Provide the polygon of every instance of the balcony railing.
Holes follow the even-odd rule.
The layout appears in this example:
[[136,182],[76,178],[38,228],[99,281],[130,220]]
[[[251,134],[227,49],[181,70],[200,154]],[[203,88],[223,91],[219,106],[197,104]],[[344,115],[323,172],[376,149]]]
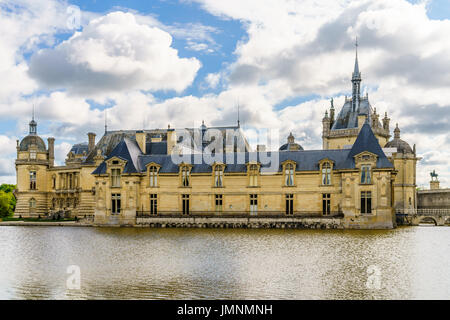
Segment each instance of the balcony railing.
[[292,217],[311,218],[315,218],[319,217],[324,218],[339,218],[343,217],[343,213],[339,212],[332,212],[328,215],[324,215],[321,211],[311,212],[295,212],[291,215],[288,215],[283,212],[277,211],[262,211],[258,212],[242,211],[235,211],[231,212],[223,211],[219,212],[211,211],[190,211],[188,215],[181,212],[167,211],[158,211],[156,215],[151,213],[150,211],[136,211],[136,218],[288,218]]
[[396,210],[396,214],[410,215],[433,216],[450,216],[450,208],[444,208],[440,209],[398,209]]

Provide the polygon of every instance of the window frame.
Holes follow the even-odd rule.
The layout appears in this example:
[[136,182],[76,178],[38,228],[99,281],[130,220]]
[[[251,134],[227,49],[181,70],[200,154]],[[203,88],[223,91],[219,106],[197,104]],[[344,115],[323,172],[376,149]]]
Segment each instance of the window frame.
[[[111,168],[111,187],[114,188],[120,188],[121,186],[121,172],[122,172],[121,168]],[[113,173],[118,172],[118,174],[116,175]]]
[[369,215],[373,214],[372,205],[372,191],[362,190],[360,193],[360,213],[364,215]]

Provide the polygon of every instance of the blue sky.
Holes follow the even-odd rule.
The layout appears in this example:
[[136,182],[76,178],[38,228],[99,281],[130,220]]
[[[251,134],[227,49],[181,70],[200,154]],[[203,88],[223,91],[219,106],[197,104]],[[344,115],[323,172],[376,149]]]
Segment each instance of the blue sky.
[[[311,0],[292,2],[281,0],[216,1],[212,0],[97,1],[53,0],[3,0],[0,4],[0,23],[6,27],[0,41],[2,78],[8,80],[0,91],[0,142],[6,146],[0,160],[0,181],[14,182],[15,140],[25,137],[32,106],[36,106],[39,133],[44,137],[56,136],[57,160],[61,164],[72,143],[87,141],[87,131],[95,131],[99,137],[103,133],[104,109],[108,110],[109,127],[114,130],[140,127],[193,126],[204,120],[208,125],[228,125],[236,121],[238,102],[241,109],[241,121],[248,130],[274,128],[278,130],[282,141],[291,131],[306,150],[321,148],[321,119],[333,96],[338,112],[345,96],[350,94],[349,78],[353,67],[355,35],[360,38],[360,65],[363,75],[363,87],[370,94],[372,104],[381,113],[388,112],[394,123],[399,123],[404,139],[417,146],[424,158],[419,179],[424,186],[427,182],[427,170],[434,168],[442,173],[442,181],[450,183],[450,169],[445,160],[449,155],[450,136],[446,128],[450,119],[438,115],[450,109],[446,89],[450,82],[445,71],[449,67],[450,2],[446,0],[419,1],[415,0],[324,0],[319,3]],[[81,9],[81,27],[76,30],[67,27],[68,11],[70,4]],[[423,117],[436,117],[441,119],[438,125],[427,125],[410,115],[423,112]],[[438,135],[430,140],[431,132]]]

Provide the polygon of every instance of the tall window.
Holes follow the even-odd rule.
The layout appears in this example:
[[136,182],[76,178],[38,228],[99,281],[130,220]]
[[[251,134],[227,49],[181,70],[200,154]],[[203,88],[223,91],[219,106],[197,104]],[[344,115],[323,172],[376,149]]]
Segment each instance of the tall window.
[[183,194],[182,197],[182,214],[185,215],[189,215],[189,204],[190,198],[189,194]]
[[361,213],[364,214],[370,214],[372,213],[371,206],[371,192],[369,191],[362,191],[361,194]]
[[121,195],[118,193],[114,194],[111,194],[112,208],[112,214],[120,214],[121,206]]
[[286,215],[293,215],[293,194],[287,194],[285,195],[286,205]]
[[250,215],[256,215],[258,210],[258,195],[256,194],[250,194]]
[[325,185],[330,185],[331,183],[331,167],[330,163],[327,162],[322,165],[322,184]]
[[56,178],[55,174],[52,178],[52,188],[55,189],[56,189]]
[[329,194],[322,194],[322,204],[323,202],[322,211],[323,215],[330,215],[331,211],[331,195]]
[[111,169],[111,186],[114,187],[120,187],[120,169]]
[[190,172],[189,167],[185,166],[184,165],[181,169],[182,186],[184,187],[188,187],[190,184]]
[[69,177],[69,189],[73,189],[73,175],[71,174],[70,173],[68,179]]
[[285,165],[285,185],[288,186],[293,186],[294,184],[294,165],[291,163],[289,163]]
[[223,167],[220,165],[216,165],[214,171],[214,183],[215,187],[223,187]]
[[157,215],[157,194],[150,194],[150,214],[153,215]]
[[156,166],[151,166],[149,170],[150,182],[150,187],[156,187],[157,185],[157,171],[158,171]]
[[31,171],[29,172],[30,176],[30,189],[32,190],[36,190],[36,171]]
[[29,201],[29,205],[30,209],[35,209],[36,207],[36,200],[33,198],[32,197]]
[[361,184],[370,184],[371,182],[371,166],[369,165],[362,165],[361,168]]
[[249,168],[249,185],[252,186],[258,186],[258,166],[255,164],[251,164]]
[[221,194],[216,194],[215,197],[215,208],[216,212],[221,212],[223,209],[223,195]]

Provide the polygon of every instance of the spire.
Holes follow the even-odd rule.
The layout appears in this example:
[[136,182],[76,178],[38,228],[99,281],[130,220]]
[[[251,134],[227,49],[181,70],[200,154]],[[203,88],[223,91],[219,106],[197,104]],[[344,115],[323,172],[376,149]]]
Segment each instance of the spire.
[[355,59],[354,70],[352,75],[352,79],[355,80],[361,80],[361,74],[359,70],[358,55],[358,40],[356,36],[355,46],[355,50],[356,52]]
[[359,109],[360,93],[361,74],[359,70],[358,55],[358,41],[356,37],[355,46],[355,52],[356,50],[355,61],[354,70],[352,76],[352,111],[354,112],[358,110]]

